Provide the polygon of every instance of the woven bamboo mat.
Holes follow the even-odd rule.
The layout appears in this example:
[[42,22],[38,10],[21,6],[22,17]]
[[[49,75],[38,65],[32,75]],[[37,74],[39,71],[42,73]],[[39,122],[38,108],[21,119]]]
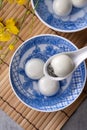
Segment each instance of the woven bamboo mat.
[[[10,51],[9,52],[7,56],[3,59],[1,56],[0,61],[3,64],[0,64],[0,108],[6,112],[9,116],[19,124],[26,130],[60,130],[62,127],[71,116],[76,110],[85,98],[87,98],[87,83],[82,93],[76,101],[71,105],[65,109],[57,112],[49,113],[45,113],[36,111],[31,109],[27,107],[19,101],[19,100],[15,95],[12,90],[9,81],[9,72],[8,74],[9,69],[9,65],[12,55],[19,45],[21,44],[27,39],[33,36],[40,34],[44,34],[46,33],[59,35],[64,37],[68,39],[74,43],[79,49],[87,44],[87,29],[84,30],[79,32],[73,33],[64,33],[56,32],[50,29],[40,22],[37,17],[33,14],[31,10],[32,10],[31,4],[29,5],[29,9],[30,13],[27,16],[23,24],[23,26],[18,36],[18,41],[15,46],[14,50]],[[3,7],[1,11],[0,12],[0,17],[2,17],[4,22],[8,18],[12,17],[16,19],[21,18],[25,12],[26,11],[26,7],[24,6],[20,6],[16,4],[9,4],[8,2],[4,1],[3,2]],[[9,44],[14,41],[16,36],[14,35],[9,42],[4,43],[4,47],[3,50],[0,50],[0,54],[2,54],[7,51]],[[31,31],[32,17],[34,20],[33,27],[33,31]],[[3,45],[2,41],[1,43],[0,41],[0,45]]]

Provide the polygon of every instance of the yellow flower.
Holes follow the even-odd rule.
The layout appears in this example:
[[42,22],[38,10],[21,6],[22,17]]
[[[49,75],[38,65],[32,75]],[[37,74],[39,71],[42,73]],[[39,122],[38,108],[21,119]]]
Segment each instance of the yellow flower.
[[0,41],[6,42],[4,41],[9,41],[11,37],[10,33],[6,31],[2,32],[4,33],[0,33]]
[[0,22],[0,41],[6,41],[10,40],[11,37],[9,32],[5,29],[4,25]]
[[27,0],[7,0],[8,2],[13,3],[15,2],[21,5],[25,4]]
[[14,49],[14,45],[12,44],[10,44],[9,47],[10,50],[13,50]]
[[0,22],[0,35],[4,30],[5,28],[3,24]]
[[25,4],[27,0],[16,0],[17,3],[21,5]]
[[6,27],[8,30],[10,32],[14,34],[18,34],[19,30],[18,29],[15,25],[15,20],[14,22],[13,18],[9,18],[11,19],[6,20]]

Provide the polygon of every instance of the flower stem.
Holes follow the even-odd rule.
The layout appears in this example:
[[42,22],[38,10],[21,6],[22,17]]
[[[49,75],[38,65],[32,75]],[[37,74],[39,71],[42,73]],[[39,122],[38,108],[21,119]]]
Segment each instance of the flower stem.
[[39,0],[37,0],[35,4],[35,6],[33,10],[32,9],[33,16],[35,13],[35,9],[37,8]]
[[[8,48],[5,53],[0,55],[0,59],[1,59],[4,60],[8,54],[10,50],[9,48]],[[17,35],[13,43],[9,43],[13,45],[14,45],[18,42],[19,38],[18,39]],[[0,60],[0,64],[2,64],[2,61]]]

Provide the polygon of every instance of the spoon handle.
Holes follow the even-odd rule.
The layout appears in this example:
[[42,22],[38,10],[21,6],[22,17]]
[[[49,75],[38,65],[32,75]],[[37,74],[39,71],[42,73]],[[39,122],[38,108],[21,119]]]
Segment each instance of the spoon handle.
[[83,48],[78,50],[75,54],[77,58],[75,58],[76,62],[75,61],[77,67],[82,61],[84,61],[87,57],[87,46],[86,46],[84,47]]

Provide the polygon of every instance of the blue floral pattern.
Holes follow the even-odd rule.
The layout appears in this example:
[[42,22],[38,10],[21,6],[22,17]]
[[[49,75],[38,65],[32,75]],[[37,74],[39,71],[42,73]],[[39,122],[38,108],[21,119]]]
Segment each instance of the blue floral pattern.
[[[63,17],[59,17],[54,14],[52,4],[53,4],[53,0],[39,0],[36,10],[36,14],[41,21],[49,27],[53,29],[54,30],[64,32],[72,32],[81,30],[87,28],[87,6],[83,8],[77,8],[73,7],[72,10],[72,11],[69,16],[62,18]],[[33,8],[35,7],[36,1],[37,0],[31,0]]]
[[85,70],[85,66],[84,62],[78,67],[72,76],[67,79],[64,80],[59,82],[60,86],[60,88],[56,95],[49,97],[44,96],[39,92],[38,85],[38,80],[33,80],[28,77],[27,76],[25,72],[25,65],[28,60],[32,58],[37,58],[41,59],[45,62],[51,56],[57,53],[65,52],[69,51],[73,51],[77,49],[71,42],[61,37],[55,35],[51,35],[50,34],[46,35],[43,35],[37,36],[27,41],[22,45],[18,48],[13,57],[12,60],[10,68],[10,76],[12,87],[15,92],[21,101],[22,101],[28,106],[32,108],[40,111],[44,111],[48,112],[51,111],[55,111],[60,110],[66,107],[76,100],[76,99],[80,94],[82,91],[84,87],[85,79],[86,75]]

